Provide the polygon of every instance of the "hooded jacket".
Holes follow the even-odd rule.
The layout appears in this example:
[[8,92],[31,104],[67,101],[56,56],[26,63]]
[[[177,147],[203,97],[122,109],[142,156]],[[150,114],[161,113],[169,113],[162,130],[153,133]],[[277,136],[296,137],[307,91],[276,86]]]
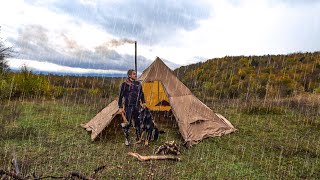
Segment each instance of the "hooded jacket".
[[122,108],[123,106],[123,97],[124,99],[124,103],[126,107],[129,106],[139,106],[140,101],[140,99],[142,103],[145,103],[145,99],[141,83],[138,81],[132,81],[132,82],[128,79],[124,82],[123,82],[120,88],[120,91],[118,104],[119,108]]

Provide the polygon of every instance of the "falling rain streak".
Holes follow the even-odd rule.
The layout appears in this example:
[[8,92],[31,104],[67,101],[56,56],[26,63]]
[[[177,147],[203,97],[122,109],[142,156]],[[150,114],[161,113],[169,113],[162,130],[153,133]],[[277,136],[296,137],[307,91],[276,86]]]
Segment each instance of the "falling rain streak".
[[[297,29],[291,15],[297,10],[317,15],[320,7],[318,2],[265,2],[259,5],[236,2],[214,3],[214,7],[207,1],[131,1],[103,2],[86,0],[82,1],[23,2],[21,11],[18,1],[11,10],[20,10],[15,21],[19,26],[12,30],[15,25],[8,20],[0,29],[0,179],[80,178],[85,179],[185,179],[284,179],[320,179],[320,55],[318,43],[310,39],[304,40],[306,32],[313,37],[313,31],[318,32],[317,16],[312,20],[314,29],[309,32],[309,18],[299,29],[301,34],[296,36],[305,46],[293,46],[295,37],[285,35]],[[150,140],[149,144],[135,144],[134,128],[129,129],[131,145],[126,147],[122,124],[125,118],[119,114],[117,101],[122,83],[127,81],[127,69],[134,69],[134,41],[139,42],[137,61],[139,74],[147,105],[151,112],[155,127],[161,132],[157,141]],[[288,16],[290,32],[280,24],[271,31],[275,37],[269,39],[279,44],[288,43],[284,48],[290,52],[278,54],[279,47],[259,46],[270,42],[262,37],[276,21]],[[265,19],[261,25],[256,18],[266,11],[270,19]],[[289,15],[274,17],[285,4],[291,9],[282,9]],[[266,50],[262,54],[260,50],[248,53],[252,45]],[[213,36],[215,41],[208,48],[207,44]],[[215,50],[222,54],[218,59],[214,54]],[[183,50],[178,48],[181,44],[185,45]],[[318,11],[307,10],[309,6]],[[237,17],[249,20],[242,22]],[[40,12],[35,17],[32,12]],[[203,31],[204,26],[211,31]],[[269,7],[262,11],[261,6]],[[46,20],[39,19],[42,15]],[[166,159],[146,161],[152,159]]]

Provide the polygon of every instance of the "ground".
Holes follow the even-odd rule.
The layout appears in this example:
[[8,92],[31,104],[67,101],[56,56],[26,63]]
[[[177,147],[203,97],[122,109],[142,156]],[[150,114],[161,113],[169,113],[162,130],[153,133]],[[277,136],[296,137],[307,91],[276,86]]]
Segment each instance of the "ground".
[[[226,117],[238,130],[234,133],[220,137],[209,138],[188,149],[183,146],[183,141],[176,124],[170,120],[157,122],[161,129],[166,131],[157,142],[152,142],[150,146],[136,145],[128,147],[124,146],[124,137],[121,129],[109,129],[104,135],[94,142],[90,141],[90,135],[79,125],[88,121],[111,101],[110,99],[101,99],[100,101],[83,103],[78,100],[60,99],[62,100],[15,100],[1,103],[0,123],[0,169],[8,170],[12,168],[11,159],[15,156],[21,166],[21,171],[26,175],[34,173],[38,176],[54,175],[60,176],[72,171],[78,171],[86,175],[92,174],[93,170],[103,164],[107,167],[97,174],[97,179],[245,179],[320,179],[320,119],[318,114],[308,114],[288,106],[279,106],[265,110],[252,108],[257,106],[251,104],[249,109],[243,103],[235,102],[224,103],[216,102],[206,103],[210,107]],[[151,155],[156,148],[168,140],[174,140],[180,145],[182,162],[163,161],[140,162],[136,159],[127,155],[127,152],[137,152],[143,155]]]

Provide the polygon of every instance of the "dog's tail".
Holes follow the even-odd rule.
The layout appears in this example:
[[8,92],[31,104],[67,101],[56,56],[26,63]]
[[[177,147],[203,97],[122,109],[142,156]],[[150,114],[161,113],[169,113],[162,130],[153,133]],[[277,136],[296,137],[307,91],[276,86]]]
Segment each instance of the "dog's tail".
[[154,130],[154,138],[153,138],[155,142],[158,138],[159,136],[159,131],[157,127],[155,127]]
[[155,142],[159,137],[159,134],[163,134],[166,132],[162,130],[159,130],[156,126],[154,129],[154,137],[153,138]]

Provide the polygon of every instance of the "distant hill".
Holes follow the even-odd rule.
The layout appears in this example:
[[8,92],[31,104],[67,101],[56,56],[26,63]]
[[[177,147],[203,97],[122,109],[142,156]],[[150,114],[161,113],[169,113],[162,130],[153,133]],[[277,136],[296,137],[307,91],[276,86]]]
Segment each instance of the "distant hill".
[[276,98],[292,96],[303,92],[316,93],[320,93],[320,52],[315,52],[311,53],[296,53],[285,55],[244,56],[228,56],[221,58],[208,59],[207,61],[180,67],[174,70],[179,79],[191,89],[196,95],[204,97],[204,96],[222,98]]

